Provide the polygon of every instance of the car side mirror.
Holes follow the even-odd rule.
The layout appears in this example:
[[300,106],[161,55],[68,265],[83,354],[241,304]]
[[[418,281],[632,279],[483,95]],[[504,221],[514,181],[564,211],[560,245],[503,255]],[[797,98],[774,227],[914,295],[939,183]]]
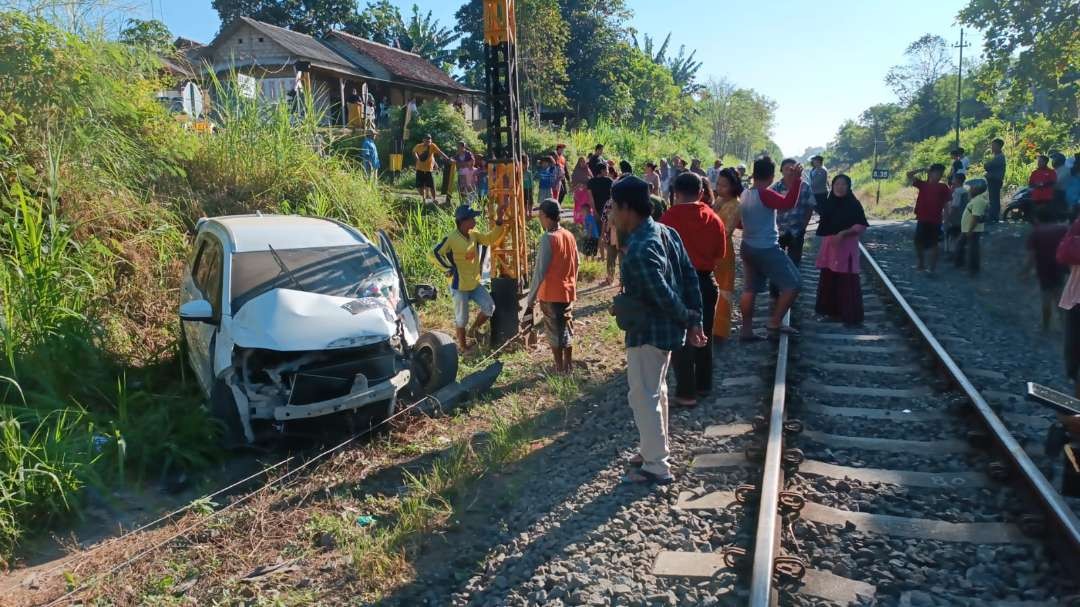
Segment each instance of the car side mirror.
[[185,303],[180,306],[179,313],[181,321],[186,321],[212,323],[215,321],[212,305],[206,299],[197,299]]
[[437,297],[438,293],[437,288],[431,285],[423,284],[419,284],[415,286],[413,300],[417,302],[421,302],[434,301]]

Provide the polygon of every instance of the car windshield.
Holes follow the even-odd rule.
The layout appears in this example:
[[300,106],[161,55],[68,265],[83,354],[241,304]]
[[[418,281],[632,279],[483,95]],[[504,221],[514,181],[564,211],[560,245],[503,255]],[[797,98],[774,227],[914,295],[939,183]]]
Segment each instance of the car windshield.
[[[342,297],[391,297],[397,282],[392,267],[383,255],[371,244],[364,243],[355,245],[296,249],[270,249],[237,253],[233,255],[231,284],[232,300],[231,308],[233,315],[247,302],[271,290],[281,288]],[[289,270],[283,272],[282,263]]]

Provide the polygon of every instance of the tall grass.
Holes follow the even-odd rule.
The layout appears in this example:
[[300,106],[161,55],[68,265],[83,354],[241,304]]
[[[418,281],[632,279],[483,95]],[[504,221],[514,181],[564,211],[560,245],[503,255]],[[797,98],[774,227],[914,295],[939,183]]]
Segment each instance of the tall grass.
[[221,456],[215,440],[219,427],[210,417],[195,386],[187,383],[176,355],[176,308],[179,280],[195,222],[199,216],[259,211],[327,216],[355,225],[369,235],[386,228],[395,237],[407,273],[414,279],[436,279],[438,274],[429,261],[431,247],[454,226],[448,214],[399,213],[396,200],[344,155],[336,154],[311,97],[302,98],[303,110],[241,98],[229,80],[211,83],[217,133],[205,136],[187,129],[154,100],[156,91],[166,88],[156,58],[92,34],[75,34],[17,12],[0,12],[0,334],[3,356],[0,366],[0,562],[27,533],[69,516],[79,508],[85,484],[108,486],[203,467]]

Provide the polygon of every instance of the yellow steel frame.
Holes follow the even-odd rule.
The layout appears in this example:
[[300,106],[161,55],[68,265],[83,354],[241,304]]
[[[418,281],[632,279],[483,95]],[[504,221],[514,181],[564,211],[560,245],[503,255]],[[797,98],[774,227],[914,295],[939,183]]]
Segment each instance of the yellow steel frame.
[[[526,215],[524,199],[522,165],[518,157],[506,158],[493,158],[488,167],[489,185],[489,200],[486,212],[489,219],[494,221],[499,204],[505,204],[506,210],[504,219],[508,224],[506,235],[491,248],[493,277],[512,278],[521,282],[527,280]],[[484,0],[483,7],[485,44],[491,47],[503,45],[513,49],[516,45],[515,0]],[[516,66],[511,66],[511,75],[516,71]],[[511,94],[516,95],[516,89]]]

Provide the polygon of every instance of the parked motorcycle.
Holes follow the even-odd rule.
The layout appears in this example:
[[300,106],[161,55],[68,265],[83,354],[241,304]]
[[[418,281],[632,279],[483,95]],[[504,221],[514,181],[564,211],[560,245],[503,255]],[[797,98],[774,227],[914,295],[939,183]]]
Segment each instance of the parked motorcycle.
[[1003,221],[1011,221],[1032,223],[1033,219],[1033,207],[1034,203],[1031,199],[1032,188],[1028,187],[1023,187],[1014,193],[1009,203],[1003,211],[1001,216]]

